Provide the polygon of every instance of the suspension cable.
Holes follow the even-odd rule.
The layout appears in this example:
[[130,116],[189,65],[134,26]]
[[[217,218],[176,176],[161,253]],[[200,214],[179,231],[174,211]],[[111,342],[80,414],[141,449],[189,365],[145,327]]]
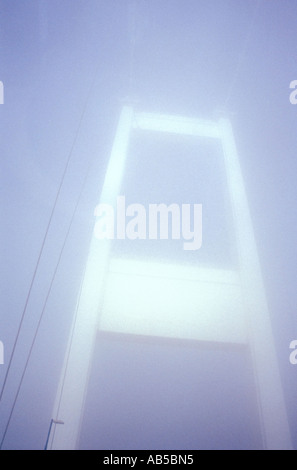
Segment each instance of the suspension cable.
[[50,215],[40,249],[27,295],[19,324],[7,368],[1,390],[0,395],[0,401],[1,401],[4,393],[15,353],[26,314],[29,302],[40,264],[44,249],[52,222],[57,206],[62,188],[64,183],[74,150],[80,131],[83,119],[85,115],[89,100],[95,81],[97,74],[98,66],[95,72],[94,78],[89,89],[78,124],[70,150],[68,154],[64,168],[58,187]]
[[[71,349],[73,342],[74,333],[77,322],[79,306],[81,297],[82,290],[85,274],[87,262],[86,261],[81,280],[75,311],[74,319],[72,325],[68,346],[66,353],[65,362],[63,368],[63,372],[61,384],[59,387],[60,389],[58,394],[57,392],[57,396],[59,396],[57,407],[55,411],[55,420],[58,420],[59,413],[60,411],[63,393],[65,385],[68,366],[70,358]],[[55,437],[56,427],[54,427],[51,440],[50,449],[52,447],[52,443]]]
[[83,181],[70,221],[67,230],[58,258],[49,286],[38,322],[35,331],[34,336],[32,340],[23,371],[21,376],[17,390],[11,409],[5,428],[0,445],[0,450],[1,450],[9,427],[18,398],[29,363],[40,328],[42,321],[52,289],[65,248],[71,231],[83,192],[85,188],[88,177],[90,171],[91,163],[90,163]]

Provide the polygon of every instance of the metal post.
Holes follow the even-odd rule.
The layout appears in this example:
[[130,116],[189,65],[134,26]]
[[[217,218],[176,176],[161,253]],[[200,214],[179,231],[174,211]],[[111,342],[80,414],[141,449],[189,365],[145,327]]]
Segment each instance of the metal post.
[[64,423],[64,422],[60,420],[56,420],[52,419],[51,420],[48,433],[45,445],[44,450],[48,450],[48,445],[51,433],[53,423],[54,425],[59,424],[63,425]]

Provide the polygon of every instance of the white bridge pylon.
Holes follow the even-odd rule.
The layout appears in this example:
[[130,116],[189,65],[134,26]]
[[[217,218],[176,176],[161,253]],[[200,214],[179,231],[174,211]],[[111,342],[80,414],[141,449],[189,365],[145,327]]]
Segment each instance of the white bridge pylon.
[[234,221],[239,267],[235,270],[180,266],[149,261],[116,259],[112,256],[110,241],[92,238],[85,272],[56,399],[53,415],[54,420],[63,420],[64,424],[53,430],[49,447],[53,449],[74,449],[78,447],[82,417],[97,330],[134,334],[248,345],[251,352],[258,400],[257,406],[262,432],[263,449],[292,449],[289,427],[271,325],[246,195],[231,125],[228,120],[208,121],[177,116],[160,115],[138,112],[126,105],[122,110],[111,154],[99,203],[115,205],[124,173],[131,131],[144,130],[217,139],[221,142]]

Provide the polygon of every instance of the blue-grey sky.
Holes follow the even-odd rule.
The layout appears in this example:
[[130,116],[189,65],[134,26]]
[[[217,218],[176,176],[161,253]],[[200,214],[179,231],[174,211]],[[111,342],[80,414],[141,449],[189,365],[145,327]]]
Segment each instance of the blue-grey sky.
[[[57,275],[3,445],[6,449],[38,449],[44,446],[68,336],[94,221],[93,212],[98,200],[123,100],[128,97],[135,99],[139,110],[212,119],[223,113],[232,122],[251,211],[275,340],[294,446],[297,448],[297,369],[289,363],[289,342],[297,338],[296,313],[296,281],[297,251],[296,190],[297,107],[289,103],[290,82],[297,79],[296,62],[297,1],[292,0],[120,0],[0,0],[0,79],[4,85],[5,104],[0,105],[1,164],[1,281],[0,339],[5,346],[5,364],[0,367],[0,386],[3,381],[41,245],[64,167],[72,148],[71,160],[54,215],[29,302],[4,395],[0,405],[0,440],[7,422],[33,336],[70,220],[85,176],[87,181]],[[228,399],[222,405],[221,423],[228,422],[229,436],[213,429],[215,395],[208,399],[206,389],[199,392],[210,408],[209,440],[203,440],[198,425],[188,421],[195,404],[196,382],[191,383],[192,371],[201,374],[213,367],[221,377],[229,370],[228,361],[238,371],[248,368],[246,355],[224,354],[218,363],[215,351],[198,353],[190,347],[181,353],[170,345],[126,347],[120,342],[113,348],[104,338],[97,346],[93,370],[101,370],[102,380],[113,392],[100,391],[96,374],[92,373],[81,442],[83,448],[132,447],[136,433],[123,442],[119,421],[103,414],[117,403],[127,403],[130,387],[119,393],[121,371],[129,370],[117,358],[137,357],[134,367],[146,386],[138,407],[148,398],[150,378],[146,371],[156,368],[153,408],[162,409],[166,420],[185,392],[174,380],[174,370],[168,371],[168,382],[156,379],[181,357],[176,374],[185,369],[181,362],[190,364],[183,376],[189,407],[183,406],[172,426],[179,430],[179,422],[186,423],[186,434],[159,432],[159,447],[193,448],[198,439],[197,447],[238,448],[255,446],[256,438],[252,433],[253,423],[247,419],[246,430],[234,431],[249,412],[250,403],[238,401],[234,411]],[[147,163],[128,167],[123,189],[132,202],[147,202],[146,198],[166,198],[164,188],[173,199],[172,187],[177,187],[176,198],[196,198],[195,183],[191,169],[191,148],[183,166],[173,166],[169,155],[159,164],[155,148],[173,150],[161,142],[146,142],[142,151],[137,140],[133,151],[145,153]],[[229,206],[223,204],[224,188],[219,185],[221,171],[219,163],[211,168],[202,167],[199,201],[214,188],[209,210],[220,225],[220,245],[206,216],[205,251],[196,256],[203,262],[207,256],[212,264],[233,262],[232,249],[221,213]],[[147,424],[142,439],[138,436],[134,446],[158,445],[151,435],[162,425],[152,419],[151,426]],[[138,413],[127,416],[129,407],[117,405],[121,423],[140,420]],[[227,375],[240,396],[249,376],[249,372],[240,379]],[[156,249],[156,256],[171,256],[172,245]],[[148,405],[142,408],[145,423],[152,411]],[[103,437],[98,420],[104,423],[106,431]],[[171,393],[164,410],[164,395]],[[160,356],[164,359],[163,369],[158,365]],[[207,414],[200,420],[206,426]]]

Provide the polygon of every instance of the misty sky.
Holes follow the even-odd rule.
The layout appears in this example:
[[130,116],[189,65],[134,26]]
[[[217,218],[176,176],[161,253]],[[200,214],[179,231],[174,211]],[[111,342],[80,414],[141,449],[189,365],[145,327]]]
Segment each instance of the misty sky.
[[[251,211],[270,313],[294,446],[297,450],[297,368],[289,363],[289,343],[297,337],[296,310],[297,298],[296,283],[297,249],[296,190],[297,107],[289,103],[290,82],[297,79],[296,60],[297,0],[98,0],[0,0],[0,79],[4,85],[5,104],[0,105],[1,163],[1,291],[0,338],[5,348],[5,364],[0,366],[0,387],[3,381],[40,249],[66,161],[71,152],[71,159],[47,238],[0,408],[0,438],[4,431],[40,315],[71,218],[83,184],[83,191],[29,363],[3,445],[4,449],[42,449],[45,443],[66,346],[94,223],[94,209],[98,201],[120,112],[126,98],[134,99],[141,111],[214,119],[219,115],[227,116],[232,122]],[[82,448],[143,448],[145,441],[152,448],[232,448],[257,447],[258,427],[248,398],[244,399],[250,378],[250,367],[246,351],[201,351],[192,345],[177,347],[171,344],[135,343],[116,338],[110,341],[98,338],[80,444]],[[133,141],[122,189],[131,202],[196,202],[206,204],[205,246],[194,260],[188,252],[186,261],[235,266],[229,220],[229,208],[218,149],[202,148],[202,153],[215,155],[211,167],[202,162],[198,182],[191,171],[193,149],[187,145],[187,155],[180,164],[174,155],[184,153],[184,142],[161,142],[153,138]],[[152,256],[167,259],[176,255],[173,244],[155,246]],[[194,406],[197,391],[210,409],[200,415]],[[219,411],[215,407],[220,382],[226,399]],[[209,377],[210,369],[212,393],[193,376]],[[215,428],[214,421],[220,411],[219,423],[227,423],[229,434]],[[120,423],[137,423],[124,438]],[[140,257],[141,247],[128,245],[123,249]],[[158,422],[152,418],[152,409],[163,410]],[[229,382],[237,398],[233,413]],[[128,400],[132,390],[139,415]],[[146,423],[142,438],[136,436],[142,422]],[[209,437],[202,435],[201,426],[209,428]],[[139,155],[143,155],[143,164],[134,163]],[[154,395],[151,404],[147,404],[152,390]],[[116,402],[117,417],[111,415]],[[172,409],[180,410],[173,420]],[[163,422],[170,422],[170,434]],[[122,385],[128,374],[130,384]],[[177,374],[183,374],[181,381],[176,382]],[[199,417],[200,427],[191,416]],[[237,371],[235,380],[230,369]],[[246,425],[239,427],[246,417]]]

